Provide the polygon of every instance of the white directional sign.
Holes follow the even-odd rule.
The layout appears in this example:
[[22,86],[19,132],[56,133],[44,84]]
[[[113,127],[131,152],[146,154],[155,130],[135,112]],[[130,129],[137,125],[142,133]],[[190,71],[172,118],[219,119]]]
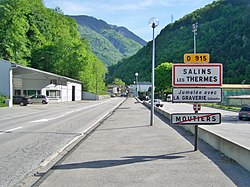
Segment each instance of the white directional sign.
[[188,125],[192,124],[201,125],[205,125],[220,124],[221,122],[221,114],[219,113],[176,113],[171,115],[171,122],[172,124],[183,125]]
[[174,87],[183,87],[196,87],[209,86],[211,87],[222,86],[222,64],[173,64],[173,69],[172,67],[173,74],[173,78],[172,83]]
[[172,89],[172,102],[181,103],[218,103],[222,102],[222,89],[220,88],[196,88],[176,87]]

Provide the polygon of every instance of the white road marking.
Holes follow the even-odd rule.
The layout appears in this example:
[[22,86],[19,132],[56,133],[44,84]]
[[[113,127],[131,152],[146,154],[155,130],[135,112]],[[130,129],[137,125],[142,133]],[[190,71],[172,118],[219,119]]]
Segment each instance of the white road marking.
[[22,126],[15,128],[6,130],[0,133],[0,135],[5,133],[9,133],[16,130],[23,128],[23,126]]
[[32,121],[29,123],[34,123],[47,122],[49,120],[47,119],[41,119],[39,120]]
[[89,106],[84,107],[77,109],[76,109],[72,111],[67,112],[59,116],[53,117],[54,118],[43,119],[35,120],[28,123],[40,123],[47,122],[53,120],[58,119],[70,114],[84,110],[95,107],[96,106],[102,105],[103,104],[108,102],[110,101],[104,101],[106,102],[99,103]]
[[[58,151],[52,155],[50,156],[42,162],[41,162],[40,166],[42,167],[46,166],[54,159],[60,154],[69,146],[79,139],[80,138],[86,135],[87,132],[97,124],[101,122],[110,112],[108,112],[106,113],[100,117],[86,129],[77,136],[75,137],[64,146]],[[101,104],[95,104],[97,105],[93,105],[88,107],[81,108],[83,109],[81,110],[93,107],[94,106],[99,105]],[[110,111],[112,111],[120,105],[120,103],[116,105],[112,108],[112,110]],[[68,113],[74,113],[72,112],[74,111],[65,113],[65,115]],[[108,101],[104,102],[105,103]],[[100,103],[102,104],[104,103]]]

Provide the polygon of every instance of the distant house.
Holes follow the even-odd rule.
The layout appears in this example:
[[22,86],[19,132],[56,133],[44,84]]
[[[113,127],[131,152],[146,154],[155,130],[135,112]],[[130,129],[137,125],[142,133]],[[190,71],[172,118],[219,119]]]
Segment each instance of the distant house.
[[119,85],[108,85],[107,88],[107,92],[111,94],[116,94],[116,95],[121,92],[120,91]]
[[150,87],[151,87],[151,83],[149,82],[138,82],[137,86],[136,84],[134,84],[129,86],[129,93],[130,93],[129,95],[133,97],[134,97],[137,95],[136,91],[137,93],[137,88],[138,90],[139,96],[140,94],[145,95],[147,95]]
[[10,99],[9,106],[12,106],[12,99],[14,95],[18,95],[29,96],[39,94],[49,96],[50,102],[77,101],[82,99],[82,82],[77,80],[55,74],[39,70],[32,68],[19,65],[15,63],[4,60],[0,60],[0,95],[6,96]]
[[152,86],[150,82],[138,82],[138,92],[143,92],[144,93],[148,92],[149,88]]

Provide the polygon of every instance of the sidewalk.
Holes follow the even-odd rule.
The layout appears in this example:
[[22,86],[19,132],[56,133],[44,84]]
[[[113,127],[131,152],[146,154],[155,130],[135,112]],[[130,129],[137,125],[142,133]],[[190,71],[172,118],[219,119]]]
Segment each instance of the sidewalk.
[[172,127],[167,124],[155,115],[155,122],[153,126],[149,126],[150,116],[150,111],[140,103],[135,103],[135,98],[128,98],[100,127],[60,162],[50,170],[47,174],[36,186],[48,187],[63,186],[87,186],[87,187],[100,186],[164,186],[246,186],[250,185],[249,173],[238,165],[222,155],[204,143],[200,142],[201,151],[193,151],[193,146],[188,140],[192,141],[193,137],[190,133],[182,131],[180,128]]

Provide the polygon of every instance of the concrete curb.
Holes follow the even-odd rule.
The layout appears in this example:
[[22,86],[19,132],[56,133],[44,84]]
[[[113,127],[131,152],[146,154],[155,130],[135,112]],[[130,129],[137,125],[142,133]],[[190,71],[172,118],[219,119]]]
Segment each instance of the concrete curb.
[[[238,163],[239,164],[244,168],[249,171],[250,171],[250,150],[227,139],[217,134],[207,130],[199,126],[199,138],[201,139],[217,150],[221,152]],[[155,111],[160,114],[167,118],[171,121],[171,114],[165,111],[155,107]],[[185,126],[183,125],[179,127],[181,127],[190,132],[194,135],[194,130],[193,126],[189,126],[187,125]],[[149,104],[144,102],[143,104],[147,107],[149,108],[150,106]]]
[[117,108],[124,103],[126,99],[122,100],[122,101],[112,108],[110,112],[108,112],[100,119],[90,127],[83,132],[79,136],[74,139],[55,154],[55,156],[52,155],[52,158],[48,158],[43,161],[38,168],[29,173],[23,180],[14,185],[16,187],[31,186],[35,186],[37,182],[39,182],[40,179],[44,177],[49,170],[64,157],[72,151],[73,151],[75,147],[76,147],[90,135],[95,131],[95,129],[99,127],[108,117],[112,115]]

